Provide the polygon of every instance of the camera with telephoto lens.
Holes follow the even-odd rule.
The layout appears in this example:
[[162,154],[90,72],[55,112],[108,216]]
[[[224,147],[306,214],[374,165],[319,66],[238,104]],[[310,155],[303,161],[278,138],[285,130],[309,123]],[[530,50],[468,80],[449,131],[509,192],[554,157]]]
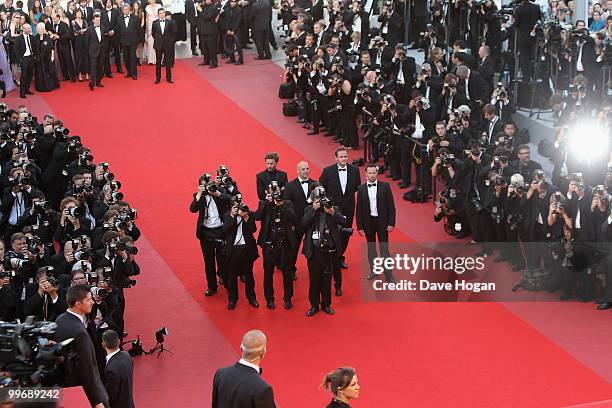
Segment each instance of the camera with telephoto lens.
[[35,213],[42,214],[46,212],[48,210],[50,210],[50,206],[48,202],[45,200],[41,200],[34,203],[33,202],[34,211]]
[[68,128],[62,127],[57,127],[59,128],[55,128],[54,131],[55,136],[59,139],[65,140],[69,134],[70,132]]
[[28,177],[23,175],[19,175],[16,177],[9,177],[9,181],[11,182],[13,186],[17,186],[30,185],[32,180]]
[[75,207],[73,207],[66,209],[68,214],[68,216],[70,216],[74,218],[78,218],[84,215],[85,211],[83,207],[77,206]]
[[82,147],[82,143],[80,137],[78,136],[72,136],[74,137],[70,137],[68,141],[68,150],[71,151],[75,151]]
[[41,252],[39,246],[43,244],[42,239],[35,235],[31,235],[33,236],[26,236],[26,238],[27,248],[29,252],[35,255],[39,255]]
[[269,187],[273,200],[280,200],[282,196],[282,192],[279,186],[277,181],[271,181],[269,185]]
[[207,193],[212,195],[218,191],[218,188],[216,184],[212,181],[211,181],[206,184],[206,189]]
[[331,198],[328,197],[326,192],[323,188],[319,188],[319,197],[320,203],[323,207],[328,208],[332,208],[333,204]]
[[110,293],[110,291],[104,288],[103,288],[96,286],[90,286],[90,291],[92,294],[92,296],[96,296],[100,298],[101,299],[105,299]]
[[27,259],[25,255],[20,253],[15,253],[11,251],[7,253],[7,256],[4,261],[4,266],[3,264],[5,270],[17,270],[28,269],[31,267],[31,263],[30,259]]
[[443,166],[447,167],[451,167],[454,162],[455,158],[454,154],[444,153],[440,155],[440,159]]

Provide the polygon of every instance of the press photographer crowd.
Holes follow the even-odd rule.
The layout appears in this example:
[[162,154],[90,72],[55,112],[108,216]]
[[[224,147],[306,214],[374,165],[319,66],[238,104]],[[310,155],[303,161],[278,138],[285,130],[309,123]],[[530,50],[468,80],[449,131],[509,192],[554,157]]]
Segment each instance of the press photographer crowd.
[[[493,1],[415,2],[332,2],[328,7],[328,24],[323,18],[322,1],[304,2],[290,0],[281,2],[279,17],[285,30],[286,71],[278,95],[290,100],[283,105],[283,115],[295,117],[310,135],[322,134],[347,147],[364,153],[354,164],[376,163],[379,172],[406,190],[402,198],[415,203],[435,201],[434,221],[443,223],[445,231],[459,239],[471,236],[471,243],[479,246],[478,255],[495,256],[494,263],[507,262],[513,270],[523,272],[515,289],[558,291],[562,300],[576,298],[586,302],[596,300],[600,311],[612,308],[612,274],[609,246],[612,219],[608,184],[612,171],[609,139],[612,106],[610,102],[610,34],[612,30],[612,2],[591,4],[587,21],[574,18],[574,2],[555,1],[534,3],[524,0],[498,7]],[[555,123],[556,138],[538,143],[538,153],[550,163],[532,161],[528,129],[518,129],[512,117],[518,107],[529,109],[531,115],[551,109]],[[408,51],[424,52],[424,62],[419,67]],[[547,177],[542,165],[553,168]]]
[[138,251],[134,243],[141,234],[135,222],[136,212],[124,198],[120,181],[116,180],[108,163],[95,162],[90,150],[53,115],[47,114],[40,120],[31,114],[24,105],[13,111],[0,103],[0,182],[2,189],[0,225],[0,338],[0,372],[3,386],[61,385],[66,386],[82,385],[92,406],[131,406],[131,361],[129,355],[119,350],[121,340],[126,335],[124,317],[126,305],[124,291],[137,283],[133,278],[141,272],[135,257]]

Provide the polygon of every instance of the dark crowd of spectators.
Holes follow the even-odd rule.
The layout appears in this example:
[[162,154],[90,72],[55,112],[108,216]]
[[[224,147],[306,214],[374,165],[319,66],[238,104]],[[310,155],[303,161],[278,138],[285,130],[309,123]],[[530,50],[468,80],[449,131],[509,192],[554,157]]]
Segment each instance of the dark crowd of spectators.
[[[495,262],[508,262],[514,271],[524,272],[517,289],[560,291],[562,299],[598,300],[600,310],[612,307],[611,268],[607,246],[612,219],[608,184],[612,171],[608,141],[612,106],[607,96],[608,83],[602,79],[609,65],[608,27],[611,2],[591,6],[588,22],[572,19],[573,1],[538,4],[523,0],[498,9],[493,1],[424,2],[332,2],[327,8],[329,19],[325,20],[321,1],[306,2],[282,1],[278,17],[286,28],[285,47],[286,54],[285,77],[278,96],[289,99],[283,106],[283,114],[296,117],[312,136],[325,129],[324,135],[352,149],[363,148],[363,162],[379,163],[379,172],[397,181],[407,201],[423,202],[435,200],[434,220],[443,223],[446,231],[457,238],[472,237],[471,243],[482,246],[478,254],[489,256],[496,252]],[[526,129],[518,129],[512,117],[518,105],[525,108],[531,98],[531,107],[552,108],[557,127],[555,139],[540,142],[537,152],[551,163],[539,163],[531,159],[530,136]],[[424,53],[424,61],[419,67],[408,52],[412,48]],[[553,175],[541,169],[551,167]]]

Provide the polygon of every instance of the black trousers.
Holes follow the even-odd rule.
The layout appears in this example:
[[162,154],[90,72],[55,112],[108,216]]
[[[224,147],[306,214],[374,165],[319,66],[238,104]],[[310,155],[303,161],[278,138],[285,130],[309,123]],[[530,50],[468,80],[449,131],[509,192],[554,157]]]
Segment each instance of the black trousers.
[[197,50],[198,36],[197,23],[192,24],[191,22],[190,24],[190,32],[191,48],[192,52],[196,51]]
[[271,34],[270,30],[266,29],[264,30],[252,30],[253,37],[256,47],[259,58],[271,58],[271,52],[269,39],[272,34]]
[[412,173],[413,155],[413,149],[417,149],[420,147],[416,146],[413,142],[403,136],[399,144],[400,159],[401,175],[401,179],[402,183],[407,185],[411,184],[412,176],[411,178]]
[[[366,236],[368,257],[368,261],[370,266],[370,272],[372,270],[374,259],[379,256],[385,258],[390,257],[388,246],[388,232],[385,226],[380,224],[378,217],[374,217],[370,216],[370,226],[364,231]],[[385,276],[389,278],[390,271],[385,271]],[[378,241],[378,249],[377,246],[377,239]]]
[[228,302],[235,302],[239,299],[238,288],[238,276],[242,275],[245,276],[245,296],[249,301],[256,300],[254,278],[252,268],[252,262],[249,257],[246,249],[246,245],[242,245],[238,246],[234,246],[230,258],[227,260],[228,264],[228,274],[226,284],[228,292]]
[[275,299],[274,295],[273,278],[275,266],[279,265],[282,272],[284,293],[283,298],[286,301],[290,301],[293,295],[293,274],[291,270],[291,262],[293,254],[293,249],[286,244],[282,244],[280,247],[273,249],[268,246],[264,247],[263,252],[264,280],[264,294],[266,301],[274,301]]
[[290,265],[291,272],[294,274],[296,273],[297,269],[296,265],[299,252],[301,244],[304,238],[304,231],[302,228],[298,227],[295,229],[296,241],[296,247],[292,249],[292,255]]
[[222,280],[226,281],[225,270],[225,252],[221,242],[208,241],[202,238],[200,241],[201,250],[203,255],[205,266],[205,273],[207,284],[207,289],[216,290],[218,286],[217,283],[217,274]]
[[75,69],[71,53],[71,49],[70,45],[66,46],[57,46],[58,58],[59,58],[60,68],[62,73],[63,79],[68,79],[73,80],[75,77]]
[[272,47],[277,47],[276,41],[272,27],[272,23],[270,20],[270,25],[268,30],[269,34],[269,42]]
[[339,264],[338,252],[327,253],[321,252],[318,248],[314,248],[312,256],[308,259],[309,279],[309,300],[312,307],[319,307],[319,303],[322,307],[331,306],[331,284],[332,274],[336,271],[340,269]]
[[120,42],[118,36],[113,36],[110,40],[104,63],[105,63],[104,68],[106,75],[111,74],[111,68],[110,59],[111,49],[114,56],[114,62],[116,66],[117,72],[122,72],[121,61],[121,47]]
[[162,62],[162,57],[165,56],[166,79],[169,80],[172,78],[172,60],[170,62],[166,52],[162,49],[163,50],[156,50],[156,80],[161,80]]
[[137,78],[137,64],[136,49],[136,45],[131,46],[123,46],[123,56],[124,62],[126,69],[127,75],[132,76],[130,77]]
[[20,96],[25,96],[26,91],[29,91],[30,86],[34,73],[35,64],[35,60],[33,56],[29,56],[27,57],[23,57],[20,65],[21,69],[20,82]]
[[217,54],[217,34],[206,34],[200,36],[200,45],[204,62],[213,65],[218,65]]
[[103,72],[103,67],[104,55],[101,51],[98,57],[94,57],[90,56],[90,80],[89,85],[91,86],[96,85],[101,83]]

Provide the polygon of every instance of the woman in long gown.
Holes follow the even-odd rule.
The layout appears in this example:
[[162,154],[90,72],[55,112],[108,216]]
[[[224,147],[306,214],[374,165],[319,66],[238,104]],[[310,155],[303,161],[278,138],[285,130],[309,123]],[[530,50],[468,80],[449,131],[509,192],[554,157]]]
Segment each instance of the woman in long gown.
[[84,35],[88,26],[87,21],[83,17],[81,9],[77,9],[75,12],[75,18],[71,23],[74,35],[74,55],[75,69],[78,74],[78,78],[80,82],[83,82],[83,77],[85,74],[87,81],[89,78],[89,61],[88,50]]
[[152,36],[152,23],[158,19],[158,11],[162,6],[156,3],[155,0],[148,0],[148,4],[145,9],[146,17],[146,34],[145,38],[146,42],[145,47],[145,53],[148,64],[156,64],[156,56],[154,48],[154,40]]
[[146,23],[145,14],[141,4],[139,1],[134,1],[132,4],[132,9],[133,13],[138,19],[140,25],[140,29],[138,32],[137,55],[137,59],[138,65],[141,65],[141,61],[144,61],[145,57],[144,52],[145,52],[144,45],[145,41]]
[[0,86],[2,90],[2,98],[6,97],[6,93],[10,92],[16,88],[16,86],[13,80],[13,76],[10,65],[8,59],[8,55],[5,49],[4,44],[4,36],[0,36],[0,82],[1,80]]
[[44,22],[37,25],[37,37],[38,41],[34,44],[38,47],[38,58],[36,62],[35,73],[35,89],[39,92],[47,92],[59,88],[59,81],[56,72],[54,61],[55,60],[54,43],[52,39],[46,33]]

